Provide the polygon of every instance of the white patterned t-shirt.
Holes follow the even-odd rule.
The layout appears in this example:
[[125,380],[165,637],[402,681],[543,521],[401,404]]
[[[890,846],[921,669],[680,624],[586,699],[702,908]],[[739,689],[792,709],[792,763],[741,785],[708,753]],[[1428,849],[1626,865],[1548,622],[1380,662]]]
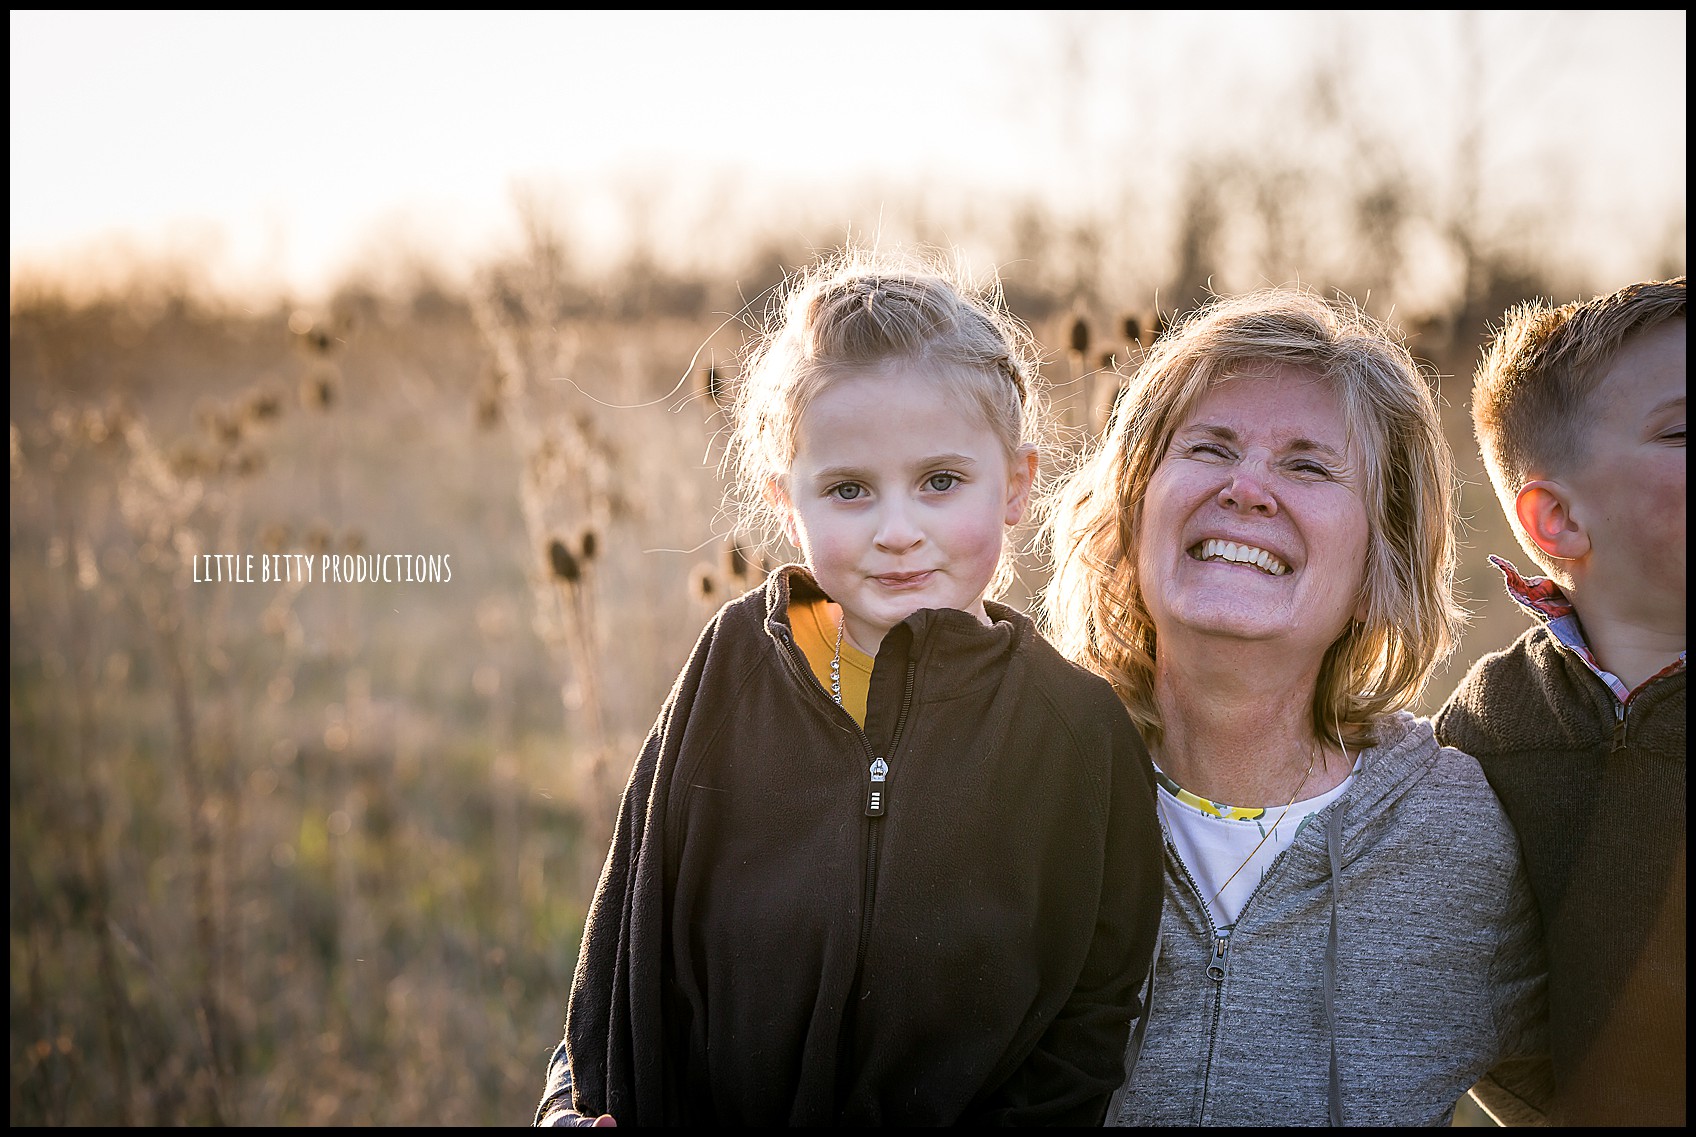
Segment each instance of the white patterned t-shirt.
[[1156,766],[1159,811],[1178,853],[1207,904],[1218,931],[1233,927],[1243,908],[1276,856],[1293,842],[1304,822],[1343,794],[1361,768],[1358,758],[1352,772],[1336,787],[1320,795],[1285,806],[1236,807],[1210,801],[1181,788]]

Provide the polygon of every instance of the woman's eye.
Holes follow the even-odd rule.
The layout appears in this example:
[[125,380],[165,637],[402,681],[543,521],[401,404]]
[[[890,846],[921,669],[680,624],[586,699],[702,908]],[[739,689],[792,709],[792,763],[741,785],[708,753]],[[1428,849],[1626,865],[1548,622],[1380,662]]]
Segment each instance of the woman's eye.
[[841,483],[830,488],[827,494],[843,501],[851,501],[856,500],[863,495],[865,491],[863,487],[855,483]]
[[1329,476],[1331,472],[1328,468],[1318,463],[1309,461],[1300,461],[1293,464],[1293,468],[1298,472],[1305,475],[1323,477]]
[[1230,458],[1230,453],[1222,446],[1215,443],[1199,443],[1191,446],[1188,452],[1188,456],[1195,457]]
[[951,489],[961,481],[959,475],[947,472],[932,474],[926,481],[927,488],[935,492],[945,492]]

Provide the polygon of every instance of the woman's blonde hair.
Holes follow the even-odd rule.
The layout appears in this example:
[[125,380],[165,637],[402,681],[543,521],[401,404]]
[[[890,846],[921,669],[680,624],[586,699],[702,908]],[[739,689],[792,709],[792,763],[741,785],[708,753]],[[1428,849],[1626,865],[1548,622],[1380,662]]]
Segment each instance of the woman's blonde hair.
[[[1051,421],[1040,389],[1038,357],[1029,330],[1006,309],[997,277],[979,283],[935,249],[877,250],[849,246],[789,278],[768,311],[764,329],[748,341],[729,411],[731,429],[721,468],[728,488],[728,506],[737,526],[771,546],[782,533],[782,513],[769,488],[787,475],[796,453],[798,424],[811,400],[837,377],[901,363],[944,385],[999,438],[1011,463],[1027,445],[1041,453],[1049,447]],[[999,595],[1012,580],[1014,550],[1010,532],[987,596]],[[1038,487],[1031,487],[1034,516]]]
[[1064,654],[1111,681],[1150,745],[1158,743],[1163,729],[1153,693],[1157,639],[1137,574],[1136,550],[1148,484],[1176,431],[1205,392],[1270,364],[1299,367],[1330,383],[1342,401],[1347,428],[1363,459],[1363,494],[1370,532],[1361,592],[1366,618],[1349,626],[1326,651],[1310,710],[1318,738],[1341,733],[1354,743],[1370,742],[1374,719],[1412,704],[1433,670],[1452,648],[1464,617],[1451,591],[1455,558],[1453,465],[1430,387],[1409,352],[1387,328],[1344,299],[1333,302],[1292,287],[1215,300],[1159,339],[1120,395],[1103,438],[1058,490],[1044,530],[1054,562],[1046,595],[1045,630]]

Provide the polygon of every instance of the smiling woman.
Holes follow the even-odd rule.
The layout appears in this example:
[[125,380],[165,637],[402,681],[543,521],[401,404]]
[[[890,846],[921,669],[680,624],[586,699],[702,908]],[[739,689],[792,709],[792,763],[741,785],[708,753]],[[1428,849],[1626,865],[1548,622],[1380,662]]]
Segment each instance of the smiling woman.
[[1111,680],[1152,750],[1167,853],[1162,938],[1144,1039],[1108,1120],[1118,1124],[1446,1124],[1466,1090],[1499,1063],[1539,1052],[1545,984],[1537,921],[1514,834],[1473,758],[1437,744],[1429,725],[1406,710],[1452,641],[1459,616],[1452,599],[1453,477],[1431,392],[1410,356],[1389,331],[1354,308],[1289,289],[1218,301],[1160,339],[1121,396],[1104,439],[1064,487],[1048,530],[1056,565],[1047,598],[1050,633],[1066,654]]
[[1225,649],[1240,657],[1246,643],[1270,643],[1281,658],[1308,661],[1310,674],[1289,677],[1305,686],[1314,684],[1326,648],[1364,614],[1361,589],[1368,533],[1359,458],[1349,458],[1349,432],[1341,401],[1331,385],[1303,368],[1273,364],[1238,375],[1233,383],[1206,391],[1178,430],[1150,481],[1144,516],[1146,539],[1138,545],[1138,573],[1149,601],[1151,622],[1162,628],[1168,653],[1190,660],[1208,650]]

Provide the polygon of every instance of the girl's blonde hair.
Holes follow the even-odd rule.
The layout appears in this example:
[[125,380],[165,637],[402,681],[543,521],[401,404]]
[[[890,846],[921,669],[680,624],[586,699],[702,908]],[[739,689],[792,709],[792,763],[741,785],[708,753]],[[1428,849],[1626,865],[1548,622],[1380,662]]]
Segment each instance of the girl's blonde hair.
[[1111,681],[1150,745],[1158,744],[1163,728],[1153,694],[1157,640],[1138,577],[1136,553],[1147,487],[1175,432],[1205,392],[1270,364],[1300,367],[1330,383],[1341,399],[1349,433],[1362,456],[1369,541],[1361,594],[1367,616],[1341,633],[1325,655],[1310,709],[1317,737],[1342,734],[1355,744],[1370,743],[1374,719],[1410,705],[1453,645],[1464,617],[1452,594],[1455,555],[1453,466],[1430,386],[1397,337],[1350,302],[1330,302],[1299,289],[1272,289],[1213,302],[1161,337],[1122,392],[1105,435],[1058,491],[1044,531],[1055,562],[1047,590],[1044,630],[1066,655]]
[[[1050,423],[1040,388],[1038,358],[1030,331],[1005,308],[998,277],[979,283],[935,250],[887,251],[849,247],[831,254],[787,280],[769,308],[763,329],[747,343],[729,411],[731,429],[721,468],[728,487],[728,506],[736,525],[771,547],[783,533],[781,512],[770,490],[788,474],[796,453],[798,424],[812,399],[837,377],[893,364],[911,367],[926,379],[940,382],[999,438],[1011,463],[1023,447],[1035,447],[1040,456],[1048,447]],[[998,596],[1012,580],[1014,546],[1010,532],[986,596]],[[1033,484],[1032,517],[1039,488]]]

